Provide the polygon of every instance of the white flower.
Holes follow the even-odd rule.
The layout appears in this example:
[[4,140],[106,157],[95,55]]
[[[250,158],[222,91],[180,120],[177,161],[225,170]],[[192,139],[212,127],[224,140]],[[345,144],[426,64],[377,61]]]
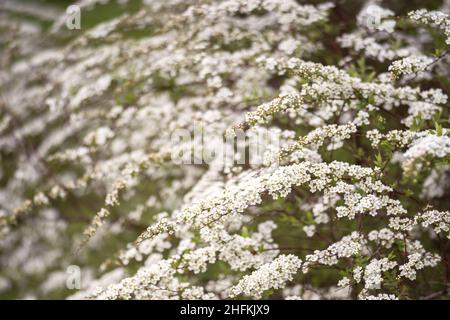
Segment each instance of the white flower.
[[418,73],[424,71],[432,64],[433,60],[431,57],[423,56],[411,56],[395,61],[389,66],[389,70],[392,74],[396,78],[402,75],[406,75],[414,73]]
[[242,294],[246,296],[259,297],[263,294],[263,292],[271,288],[276,289],[282,288],[286,282],[291,280],[301,266],[301,260],[293,255],[281,255],[272,262],[264,265],[249,275],[246,275],[238,284],[231,288],[231,297]]
[[305,232],[308,237],[313,237],[315,233],[316,229],[316,226],[314,225],[308,225],[303,227],[303,231]]

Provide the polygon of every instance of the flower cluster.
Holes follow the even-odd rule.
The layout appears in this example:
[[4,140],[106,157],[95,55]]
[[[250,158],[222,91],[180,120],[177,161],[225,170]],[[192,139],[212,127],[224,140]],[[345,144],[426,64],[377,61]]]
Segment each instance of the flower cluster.
[[396,79],[402,75],[406,75],[414,73],[419,73],[424,71],[435,61],[431,58],[426,56],[409,56],[400,60],[394,61],[389,68],[389,70]]
[[272,288],[275,289],[281,288],[285,286],[286,282],[291,281],[301,266],[301,260],[297,257],[293,255],[282,255],[273,261],[260,267],[259,269],[246,276],[230,289],[232,297],[241,294],[248,296],[261,297],[264,292],[265,291]]
[[416,22],[435,27],[443,31],[446,37],[446,43],[450,45],[450,20],[449,15],[439,11],[428,11],[425,9],[419,9],[421,10],[416,10],[409,13],[408,15],[410,19]]
[[450,212],[448,211],[429,210],[422,213],[417,216],[417,218],[421,225],[426,228],[430,226],[432,227],[434,231],[438,234],[442,232],[447,234],[448,239],[450,236]]

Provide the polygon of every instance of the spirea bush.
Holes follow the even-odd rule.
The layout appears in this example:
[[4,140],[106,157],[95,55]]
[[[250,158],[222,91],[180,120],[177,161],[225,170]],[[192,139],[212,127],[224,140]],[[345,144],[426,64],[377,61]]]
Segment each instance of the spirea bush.
[[120,1],[84,0],[76,2],[82,28],[75,28],[61,3],[8,1],[0,9],[0,88],[0,298],[162,299],[446,299],[450,298],[450,114],[448,98],[450,91],[450,1],[406,1],[184,0],[138,0]]

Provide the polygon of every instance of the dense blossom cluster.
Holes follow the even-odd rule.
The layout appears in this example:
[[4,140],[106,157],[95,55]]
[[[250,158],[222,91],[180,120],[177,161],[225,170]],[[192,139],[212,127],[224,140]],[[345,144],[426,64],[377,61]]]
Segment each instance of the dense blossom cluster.
[[401,75],[405,75],[414,73],[418,73],[427,70],[425,69],[433,63],[433,59],[429,57],[423,56],[409,56],[400,60],[394,61],[389,68],[389,70],[395,77],[399,77]]
[[245,276],[237,285],[231,288],[231,297],[242,294],[249,296],[253,296],[259,298],[263,293],[265,291],[272,288],[275,289],[283,288],[286,282],[292,280],[294,274],[296,274],[301,265],[301,260],[297,257],[293,255],[281,255],[273,261],[260,267],[257,271]]
[[[450,282],[450,107],[448,102],[450,70],[450,1],[431,1],[427,11],[405,1],[394,2],[314,1],[314,5],[294,0],[85,0],[77,2],[82,11],[82,30],[67,30],[64,9],[35,11],[33,19],[19,13],[33,12],[28,2],[13,7],[0,7],[0,199],[0,297],[20,298],[123,299],[352,299],[379,300],[448,298]],[[78,267],[81,284],[77,291],[67,285],[73,265]],[[95,14],[103,9],[108,18]]]
[[450,21],[449,14],[444,12],[436,11],[430,11],[423,9],[413,11],[408,14],[409,18],[416,22],[421,23],[426,25],[430,25],[439,28],[445,34],[446,38],[446,43],[450,45]]

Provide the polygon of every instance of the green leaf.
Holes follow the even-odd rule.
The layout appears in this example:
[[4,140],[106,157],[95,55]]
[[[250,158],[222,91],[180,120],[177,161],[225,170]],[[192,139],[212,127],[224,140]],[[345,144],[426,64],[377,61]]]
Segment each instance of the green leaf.
[[382,156],[380,152],[379,151],[377,155],[375,155],[375,165],[378,167],[382,167],[383,165],[383,161]]
[[241,236],[245,238],[249,238],[249,232],[247,227],[245,226],[242,227]]
[[434,123],[436,132],[437,137],[438,136],[442,136],[443,134],[443,129],[441,124],[435,121]]

